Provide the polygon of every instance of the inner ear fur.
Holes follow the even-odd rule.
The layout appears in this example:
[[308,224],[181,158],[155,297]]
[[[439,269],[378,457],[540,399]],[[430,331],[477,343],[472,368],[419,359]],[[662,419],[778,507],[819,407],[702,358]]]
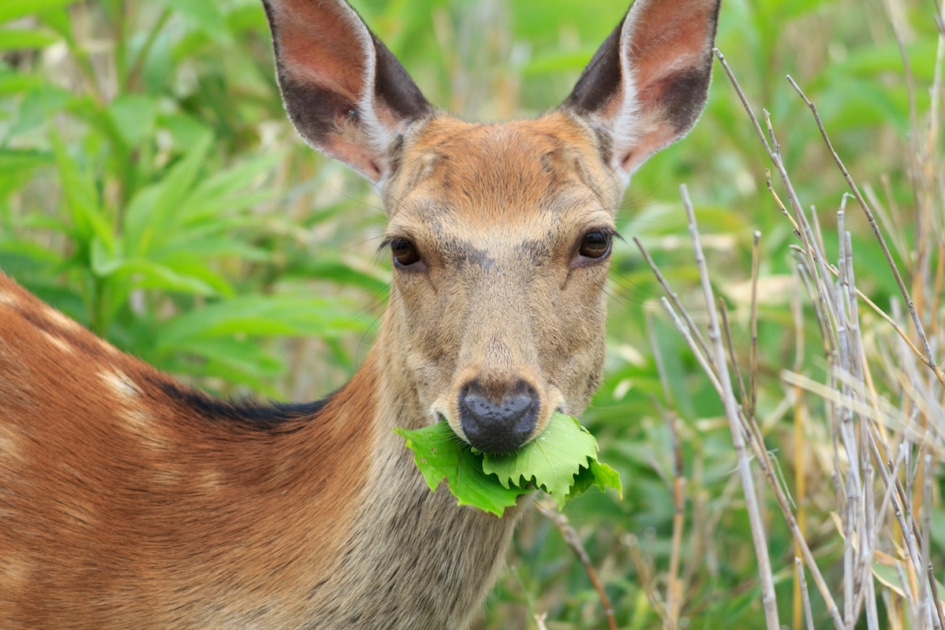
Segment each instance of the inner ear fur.
[[705,105],[711,76],[712,54],[717,24],[720,0],[637,0],[617,27],[598,49],[562,106],[608,134],[611,140],[610,165],[626,178],[654,153],[682,137],[692,128]]
[[342,0],[263,0],[273,39],[278,79],[287,113],[302,137],[315,148],[348,164],[370,180],[377,182],[388,176],[393,162],[390,152],[397,144],[396,139],[412,123],[430,116],[433,109],[398,60],[370,30],[354,9]]

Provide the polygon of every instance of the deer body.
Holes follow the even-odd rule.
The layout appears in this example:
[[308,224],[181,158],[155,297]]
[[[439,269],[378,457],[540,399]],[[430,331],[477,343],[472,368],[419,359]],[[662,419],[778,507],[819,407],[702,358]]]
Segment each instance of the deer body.
[[631,173],[652,153],[689,131],[705,100],[718,4],[713,0],[640,0],[599,51],[563,106],[536,120],[484,125],[466,123],[433,110],[399,64],[344,1],[266,0],[285,108],[306,141],[378,183],[388,212],[387,240],[395,262],[391,296],[375,346],[351,381],[323,402],[293,405],[229,404],[189,388],[99,339],[0,274],[0,627],[7,628],[465,628],[494,582],[522,505],[502,519],[457,505],[444,486],[430,493],[394,428],[417,428],[446,417],[458,437],[488,451],[512,450],[541,432],[554,410],[579,415],[600,382],[604,352],[605,292],[613,218]]
[[[214,628],[372,627],[412,628],[460,627],[483,595],[498,565],[514,519],[498,519],[474,510],[458,509],[449,493],[427,489],[392,429],[423,417],[415,408],[392,413],[397,386],[384,383],[375,349],[354,378],[322,406],[236,408],[184,388],[147,365],[122,354],[5,279],[0,284],[0,331],[21,331],[16,337],[0,333],[0,371],[17,379],[19,396],[12,396],[8,381],[0,388],[4,401],[4,424],[0,426],[0,472],[3,480],[0,519],[0,606],[5,628],[133,627]],[[43,400],[43,416],[30,427],[20,420],[35,417],[36,399]],[[75,421],[86,416],[97,418],[94,426]],[[20,538],[29,544],[10,548]]]

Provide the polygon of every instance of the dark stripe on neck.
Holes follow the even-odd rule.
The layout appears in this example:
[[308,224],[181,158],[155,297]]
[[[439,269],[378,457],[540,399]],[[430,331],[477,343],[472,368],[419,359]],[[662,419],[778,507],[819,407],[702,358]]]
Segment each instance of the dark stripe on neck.
[[212,396],[204,392],[178,383],[170,379],[153,383],[166,395],[179,403],[192,409],[200,416],[211,422],[230,423],[246,429],[267,433],[285,434],[297,431],[316,418],[330,400],[334,393],[330,394],[321,400],[303,403],[282,403],[252,400],[223,400]]

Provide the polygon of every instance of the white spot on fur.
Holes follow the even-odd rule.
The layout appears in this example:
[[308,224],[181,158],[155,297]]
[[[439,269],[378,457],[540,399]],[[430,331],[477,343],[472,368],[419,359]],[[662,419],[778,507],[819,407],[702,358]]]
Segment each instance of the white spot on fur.
[[3,562],[0,562],[0,591],[10,598],[9,601],[14,601],[18,598],[18,593],[22,593],[29,585],[30,581],[31,567],[31,563],[21,556],[8,551],[4,556]]
[[[167,435],[162,426],[148,410],[129,406],[121,412],[121,416],[125,421],[129,429],[145,448],[151,451],[162,452],[171,451],[174,447],[174,443]],[[129,400],[129,405],[134,405],[137,401]]]
[[17,307],[19,303],[18,299],[13,294],[8,292],[0,291],[0,305],[5,305],[13,307]]
[[200,473],[198,480],[199,487],[202,493],[209,495],[218,493],[223,485],[221,475],[218,471],[209,469]]
[[113,371],[104,371],[100,373],[100,376],[106,384],[117,397],[122,400],[128,400],[140,397],[140,391],[136,384],[126,375],[118,370]]
[[11,427],[0,424],[0,458],[11,460],[18,460],[21,458],[20,451],[20,438],[17,432]]
[[73,347],[65,340],[57,336],[52,334],[45,330],[40,331],[52,345],[65,352],[70,353],[74,352]]
[[122,414],[128,423],[135,426],[140,430],[149,430],[153,425],[153,418],[147,411],[131,408],[133,409],[128,409]]
[[75,332],[75,331],[84,330],[78,323],[56,310],[50,307],[45,310],[45,314],[51,323],[62,329]]
[[140,390],[136,383],[120,370],[100,372],[99,376],[114,395],[118,403],[122,404],[124,408],[116,410],[120,418],[124,420],[128,428],[144,447],[152,451],[170,451],[173,447],[173,442],[142,399]]

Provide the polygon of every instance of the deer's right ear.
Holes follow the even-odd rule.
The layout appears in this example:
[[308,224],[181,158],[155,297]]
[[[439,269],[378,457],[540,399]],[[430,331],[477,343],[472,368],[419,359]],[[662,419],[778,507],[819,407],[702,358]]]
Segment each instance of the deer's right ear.
[[397,138],[411,123],[431,116],[433,109],[396,58],[368,28],[358,14],[344,0],[263,0],[272,33],[279,84],[287,113],[298,131],[309,144],[328,155],[344,162],[372,181],[379,182],[389,175],[394,162],[390,153],[398,145]]
[[712,50],[716,29],[720,0],[636,0],[621,23],[598,50],[582,74],[563,107],[586,120],[607,138],[604,149],[606,161],[626,180],[651,155],[686,134],[695,123],[705,104],[712,66]]

